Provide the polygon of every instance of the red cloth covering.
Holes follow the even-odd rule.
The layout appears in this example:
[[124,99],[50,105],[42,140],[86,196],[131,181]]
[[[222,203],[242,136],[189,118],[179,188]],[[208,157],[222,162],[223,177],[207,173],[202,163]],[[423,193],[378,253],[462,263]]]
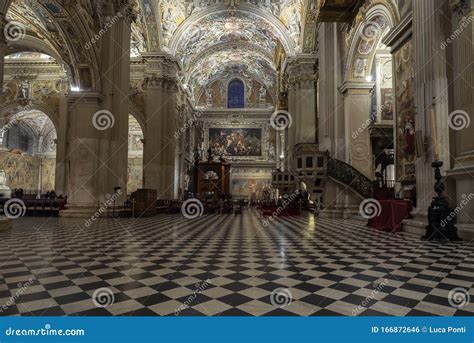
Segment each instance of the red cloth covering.
[[380,230],[393,231],[401,231],[401,224],[403,220],[409,218],[412,210],[412,205],[410,201],[406,200],[379,200],[381,207],[381,211],[379,215],[369,220],[368,225],[371,228],[375,228]]

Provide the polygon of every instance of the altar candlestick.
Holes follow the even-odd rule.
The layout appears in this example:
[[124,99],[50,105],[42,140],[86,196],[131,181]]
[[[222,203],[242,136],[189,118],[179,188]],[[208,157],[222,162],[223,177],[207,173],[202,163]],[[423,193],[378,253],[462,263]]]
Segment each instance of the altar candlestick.
[[433,107],[431,110],[431,134],[433,149],[434,154],[434,158],[435,160],[439,160],[440,154],[440,148],[438,143],[437,134],[436,120],[435,111]]

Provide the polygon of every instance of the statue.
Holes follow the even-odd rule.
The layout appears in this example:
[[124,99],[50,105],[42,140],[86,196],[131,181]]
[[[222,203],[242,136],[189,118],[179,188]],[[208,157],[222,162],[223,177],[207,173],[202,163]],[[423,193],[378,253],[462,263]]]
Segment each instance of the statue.
[[20,84],[20,88],[19,99],[28,99],[29,97],[30,88],[30,84],[28,80],[22,80]]
[[206,98],[206,103],[207,107],[212,107],[213,105],[213,98],[212,89],[209,87],[208,87],[205,92]]
[[6,185],[7,181],[5,171],[0,169],[0,198],[7,198],[7,199],[11,198],[11,189]]
[[266,106],[266,100],[267,92],[266,88],[262,85],[259,91],[259,101],[260,105]]

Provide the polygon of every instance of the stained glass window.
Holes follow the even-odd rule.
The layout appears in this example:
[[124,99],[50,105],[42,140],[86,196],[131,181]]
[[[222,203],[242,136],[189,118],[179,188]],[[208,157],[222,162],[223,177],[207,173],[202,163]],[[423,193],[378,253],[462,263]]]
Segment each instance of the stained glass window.
[[244,108],[245,106],[245,87],[243,81],[239,79],[234,79],[229,82],[228,87],[228,94],[227,107],[230,108]]

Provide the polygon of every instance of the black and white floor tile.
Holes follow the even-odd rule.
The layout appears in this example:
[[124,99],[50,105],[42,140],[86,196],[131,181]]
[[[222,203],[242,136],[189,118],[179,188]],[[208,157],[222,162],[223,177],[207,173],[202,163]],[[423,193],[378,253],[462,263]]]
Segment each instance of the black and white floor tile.
[[0,315],[45,316],[77,315],[172,316],[269,316],[290,315],[309,316],[392,315],[396,316],[427,315],[449,316],[474,314],[474,305],[469,302],[469,296],[474,300],[474,244],[467,242],[445,244],[425,242],[407,233],[385,233],[370,229],[359,221],[315,219],[311,214],[290,218],[277,218],[265,228],[257,210],[246,210],[243,215],[211,215],[188,220],[178,215],[161,215],[152,218],[132,219],[101,219],[88,228],[81,219],[43,218],[23,218],[15,221],[13,230],[0,231]]

